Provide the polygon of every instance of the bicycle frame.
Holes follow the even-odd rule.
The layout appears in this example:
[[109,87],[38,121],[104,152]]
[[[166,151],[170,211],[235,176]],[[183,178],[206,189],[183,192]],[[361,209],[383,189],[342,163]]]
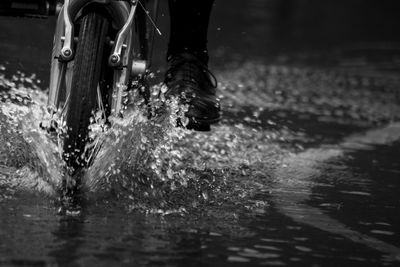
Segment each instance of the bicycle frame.
[[[129,80],[131,76],[144,74],[149,64],[145,58],[134,58],[133,44],[135,36],[133,27],[132,27],[137,9],[141,3],[137,0],[124,1],[118,0],[65,0],[64,5],[59,12],[54,36],[48,101],[47,106],[49,113],[53,115],[58,111],[64,109],[65,104],[68,100],[68,96],[71,89],[70,79],[73,65],[74,49],[74,42],[79,41],[74,38],[74,22],[80,14],[84,8],[92,4],[101,4],[112,20],[110,25],[117,30],[119,30],[114,41],[109,41],[113,46],[111,53],[108,59],[108,63],[114,70],[114,75],[112,86],[111,115],[115,115],[120,114],[123,108],[123,96],[128,87]],[[155,8],[158,8],[158,0],[155,0]],[[138,34],[143,36],[147,34]],[[138,40],[142,42],[145,40]]]

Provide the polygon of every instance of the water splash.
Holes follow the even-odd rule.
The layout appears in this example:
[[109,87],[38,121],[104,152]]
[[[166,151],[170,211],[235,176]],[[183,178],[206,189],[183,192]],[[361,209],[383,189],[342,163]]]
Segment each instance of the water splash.
[[[259,193],[268,195],[270,185],[273,181],[271,175],[281,159],[291,152],[305,150],[301,147],[286,146],[296,140],[305,140],[309,138],[302,129],[284,127],[273,118],[265,117],[265,111],[277,110],[277,115],[282,121],[290,119],[282,111],[293,110],[301,114],[314,114],[318,120],[322,118],[333,118],[338,123],[349,123],[344,117],[350,118],[350,122],[365,123],[369,125],[397,117],[398,107],[388,100],[393,98],[393,92],[389,90],[382,93],[374,105],[384,108],[385,113],[353,117],[352,112],[367,114],[371,105],[370,93],[363,93],[355,86],[349,88],[333,81],[338,78],[332,74],[320,73],[302,69],[277,67],[248,63],[235,70],[221,73],[220,84],[223,109],[227,111],[225,119],[209,133],[190,131],[175,127],[177,118],[182,116],[185,109],[173,101],[168,104],[169,110],[149,121],[143,108],[130,108],[125,111],[124,118],[114,120],[112,129],[100,133],[97,140],[101,147],[92,165],[83,173],[84,189],[88,196],[123,199],[130,210],[138,209],[156,213],[189,212],[216,203],[233,203],[250,211],[261,211],[270,204],[254,197]],[[25,146],[21,151],[30,151],[29,161],[34,163],[29,165],[26,160],[19,165],[3,160],[8,169],[2,173],[10,173],[11,168],[19,169],[25,168],[30,175],[25,175],[29,185],[35,184],[31,188],[54,194],[62,179],[63,165],[55,140],[39,127],[38,122],[46,118],[45,104],[46,96],[34,82],[34,77],[20,73],[10,79],[2,76],[2,112],[0,117],[2,128],[11,130],[1,138],[11,139],[11,147]],[[250,108],[250,112],[240,121],[229,113]],[[152,98],[156,98],[165,91],[165,87],[157,85],[152,88]],[[1,152],[9,158],[20,159],[19,154],[12,158],[12,150],[8,149]],[[345,106],[342,116],[331,112]],[[159,103],[153,103],[156,110],[161,107],[164,99]],[[13,180],[21,180],[20,175]],[[329,97],[335,101],[328,102]]]
[[[271,136],[250,129],[242,124],[238,124],[232,127],[225,125],[218,126],[212,133],[199,133],[176,127],[177,118],[182,119],[186,107],[179,106],[175,99],[166,104],[169,108],[161,115],[149,121],[141,108],[126,109],[123,119],[114,119],[112,128],[105,132],[99,134],[97,141],[102,145],[93,163],[83,174],[84,188],[88,196],[110,195],[125,200],[130,209],[139,209],[157,213],[185,212],[189,209],[197,208],[203,203],[213,202],[218,194],[220,198],[226,197],[227,192],[221,193],[221,191],[232,189],[232,185],[227,185],[226,179],[236,172],[243,176],[252,173],[247,166],[254,164],[263,165],[263,160],[272,150],[268,149]],[[13,186],[8,184],[7,188],[22,189],[21,183],[25,184],[25,189],[42,191],[54,196],[63,178],[64,164],[55,138],[40,128],[39,122],[50,119],[45,109],[46,94],[38,89],[32,78],[26,78],[24,74],[20,73],[10,80],[2,76],[2,95],[1,129],[10,131],[2,137],[10,139],[9,148],[1,150],[1,155],[6,159],[2,161],[4,177],[9,181],[13,180]],[[153,88],[153,96],[157,95],[166,88],[158,85]],[[21,154],[28,155],[25,161],[12,164],[11,159],[20,159]],[[233,186],[240,198],[245,195],[241,186]],[[18,170],[17,175],[12,180],[9,174],[13,170]],[[19,152],[14,158],[12,149]],[[1,185],[6,186],[4,181]]]

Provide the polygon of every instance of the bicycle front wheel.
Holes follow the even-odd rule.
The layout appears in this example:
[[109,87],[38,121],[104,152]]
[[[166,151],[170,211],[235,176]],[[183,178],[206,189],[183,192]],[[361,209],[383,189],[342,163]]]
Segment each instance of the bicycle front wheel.
[[84,153],[85,147],[89,139],[88,134],[88,129],[90,122],[90,118],[96,108],[97,100],[97,89],[101,76],[104,53],[104,47],[108,26],[108,20],[100,13],[93,12],[85,14],[82,18],[79,33],[72,75],[71,88],[67,101],[67,109],[65,118],[66,128],[66,132],[63,143],[63,156],[68,166],[76,170],[85,165],[85,157]]

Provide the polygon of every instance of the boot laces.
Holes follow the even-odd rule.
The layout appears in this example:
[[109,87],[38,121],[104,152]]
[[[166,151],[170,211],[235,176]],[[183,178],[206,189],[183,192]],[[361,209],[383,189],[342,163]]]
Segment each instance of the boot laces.
[[171,66],[166,73],[166,81],[167,83],[173,80],[180,80],[184,82],[192,83],[197,84],[203,82],[200,80],[199,74],[201,74],[205,80],[213,89],[217,88],[217,80],[216,78],[206,65],[201,62],[193,56],[187,57],[189,56],[177,56],[171,59]]

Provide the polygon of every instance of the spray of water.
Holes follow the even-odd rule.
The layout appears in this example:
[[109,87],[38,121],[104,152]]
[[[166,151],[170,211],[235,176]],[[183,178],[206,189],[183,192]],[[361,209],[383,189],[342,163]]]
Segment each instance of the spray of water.
[[[254,164],[260,166],[264,165],[266,154],[275,151],[267,148],[273,135],[255,131],[242,124],[231,126],[223,125],[216,127],[211,133],[200,133],[176,127],[177,118],[187,124],[183,116],[187,107],[179,105],[176,99],[167,100],[157,97],[165,92],[165,87],[157,85],[153,87],[152,111],[153,115],[152,119],[148,119],[144,108],[139,105],[126,110],[122,119],[113,119],[111,128],[105,131],[97,130],[102,128],[92,124],[92,132],[96,134],[94,141],[100,148],[91,165],[82,172],[83,189],[85,196],[98,199],[101,197],[123,199],[129,209],[138,209],[154,213],[185,212],[190,209],[198,209],[201,204],[213,202],[216,197],[226,198],[226,191],[242,192],[244,188],[227,182],[227,178],[236,172],[244,177],[252,172],[247,166]],[[39,126],[41,122],[50,119],[45,109],[46,95],[35,82],[35,76],[27,77],[21,72],[10,79],[1,76],[3,90],[1,94],[2,103],[0,117],[1,131],[9,131],[1,137],[9,146],[1,149],[2,161],[2,172],[5,181],[1,183],[2,187],[40,191],[52,196],[57,196],[57,192],[65,175],[65,167],[61,157],[57,137],[48,133]],[[17,171],[12,179],[9,174]],[[241,197],[247,194],[237,193]]]
[[[203,207],[205,203],[209,204],[229,201],[256,209],[261,204],[250,199],[258,192],[268,192],[272,170],[287,153],[304,149],[301,144],[308,141],[302,127],[288,124],[288,111],[295,111],[306,116],[314,116],[321,121],[331,119],[340,124],[350,123],[371,125],[396,118],[399,113],[391,90],[380,92],[372,90],[360,90],[357,86],[340,86],[341,76],[329,73],[316,73],[311,70],[262,65],[249,63],[220,74],[219,85],[223,106],[226,113],[225,119],[209,133],[195,132],[176,127],[176,118],[182,118],[185,109],[172,100],[166,106],[164,98],[159,102],[153,102],[154,110],[163,110],[150,120],[144,115],[147,111],[139,105],[125,110],[124,119],[114,119],[110,130],[98,132],[96,139],[100,148],[91,166],[82,174],[83,188],[86,196],[97,199],[101,197],[119,199],[131,209],[139,209],[156,213],[183,212]],[[48,119],[45,109],[46,94],[40,90],[33,75],[29,77],[20,72],[12,77],[1,76],[1,103],[0,122],[2,134],[1,161],[1,186],[13,191],[23,188],[45,192],[54,196],[63,178],[63,165],[56,140],[39,126],[39,122]],[[152,88],[154,99],[165,91],[165,87],[157,85]],[[241,119],[233,115],[245,109],[250,111]],[[265,111],[274,112],[275,117],[265,117]],[[300,146],[287,145],[298,142]],[[285,123],[276,122],[276,117]],[[372,112],[378,109],[382,112]]]

